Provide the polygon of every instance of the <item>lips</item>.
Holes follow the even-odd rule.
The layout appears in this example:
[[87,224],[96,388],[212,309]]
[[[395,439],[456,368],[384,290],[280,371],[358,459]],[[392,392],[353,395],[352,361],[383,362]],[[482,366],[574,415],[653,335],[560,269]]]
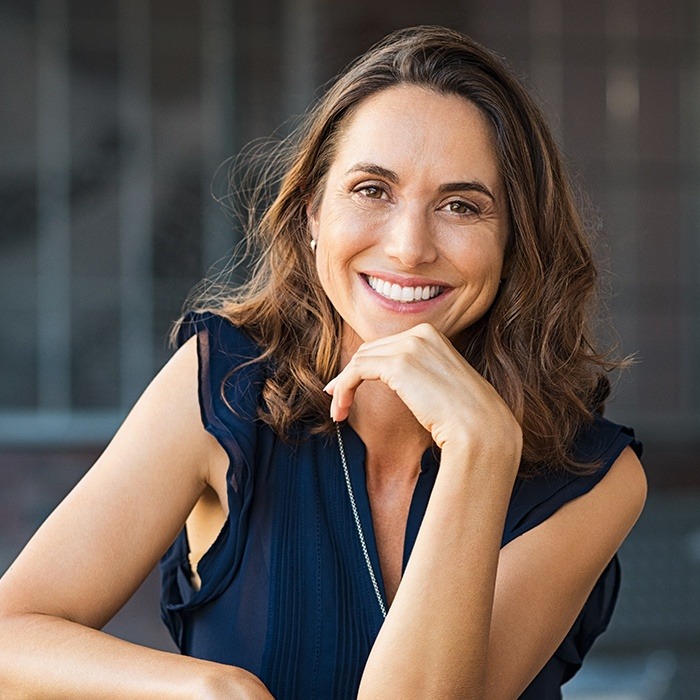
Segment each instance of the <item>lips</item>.
[[445,291],[445,286],[427,284],[412,286],[403,286],[395,282],[390,281],[377,276],[367,275],[363,276],[371,288],[380,295],[388,299],[404,303],[410,303],[428,300],[437,297]]

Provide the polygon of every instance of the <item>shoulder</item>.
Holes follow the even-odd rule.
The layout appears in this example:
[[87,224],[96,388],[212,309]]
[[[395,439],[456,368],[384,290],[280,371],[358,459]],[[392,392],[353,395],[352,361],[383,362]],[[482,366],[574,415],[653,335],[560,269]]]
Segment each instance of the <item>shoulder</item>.
[[597,415],[593,422],[581,431],[572,451],[577,460],[594,463],[598,466],[591,474],[569,477],[574,501],[577,497],[584,498],[588,507],[597,503],[608,510],[604,513],[599,513],[601,519],[619,523],[624,531],[623,538],[637,519],[646,500],[647,486],[645,473],[639,458],[642,454],[642,444],[636,439],[634,431],[628,427],[611,421]]
[[[641,514],[647,495],[647,479],[638,455],[641,450],[630,431],[626,439],[615,438],[611,441],[606,440],[600,443],[603,454],[597,457],[600,465],[594,473],[580,476],[570,474],[530,481],[520,489],[521,501],[514,497],[515,505],[521,508],[519,521],[504,538],[513,545],[520,540],[531,542],[558,543],[556,548],[565,560],[574,550],[580,562],[588,561],[589,573],[597,573],[613,556]],[[519,511],[511,501],[511,510]],[[567,566],[563,560],[556,565]]]
[[181,347],[196,336],[199,396],[202,419],[208,431],[220,437],[238,432],[245,422],[255,422],[262,388],[268,372],[268,364],[262,361],[262,350],[245,329],[235,324],[225,316],[208,312],[190,312],[178,323],[176,344]]
[[[612,613],[619,583],[617,567],[608,566],[642,512],[647,492],[646,476],[640,462],[632,447],[625,447],[601,479],[589,490],[565,503],[541,523],[527,531],[502,550],[501,562],[506,572],[516,566],[518,573],[511,575],[530,592],[532,606],[541,608],[542,615],[550,604],[555,604],[563,613],[559,618],[561,625],[560,634],[572,624],[597,582],[609,588],[604,604],[594,600],[588,625],[591,640],[604,629]],[[610,579],[601,582],[600,578],[605,570],[609,575]]]
[[191,338],[178,349],[151,382],[133,408],[113,441],[117,444],[149,444],[151,450],[178,458],[170,461],[170,470],[176,470],[180,465],[186,469],[193,468],[199,475],[199,479],[206,481],[209,459],[216,452],[214,439],[207,433],[202,422],[199,395],[199,365],[196,339]]
[[[643,470],[639,461],[642,451],[642,445],[636,438],[633,429],[596,415],[593,421],[581,429],[570,451],[576,460],[594,465],[590,473],[582,474],[561,471],[544,473],[532,478],[516,480],[509,506],[504,533],[503,545],[542,523],[566,504],[589,493],[606,480],[606,491],[617,478],[605,480],[612,470],[617,474],[623,471],[633,481],[646,483]],[[631,487],[629,496],[633,499],[634,493]],[[625,494],[621,492],[620,497],[624,499]]]
[[226,354],[232,353],[251,359],[258,357],[262,351],[245,329],[223,314],[206,311],[191,311],[186,314],[177,322],[175,330],[175,343],[178,348],[193,336],[198,336],[200,344],[206,341],[208,350]]
[[557,519],[556,524],[562,527],[568,527],[573,535],[575,531],[587,530],[587,539],[601,548],[603,558],[608,555],[612,556],[629,532],[641,513],[647,496],[647,481],[641,462],[632,448],[628,445],[614,461],[602,479],[588,492],[563,506],[561,517]]
[[572,478],[572,484],[581,483],[581,498],[585,498],[588,507],[596,503],[609,510],[607,518],[600,514],[603,520],[607,519],[610,525],[617,521],[624,532],[623,538],[637,519],[646,500],[647,486],[645,473],[639,458],[642,454],[642,444],[636,439],[633,429],[616,423],[597,415],[593,422],[582,431],[574,446],[573,451],[577,459],[597,463],[597,469],[591,474]]
[[[547,480],[534,487],[521,522],[512,530],[499,559],[491,641],[499,672],[490,675],[495,697],[504,697],[506,685],[514,695],[523,692],[527,679],[532,680],[552,655],[557,655],[566,668],[566,679],[574,675],[594,640],[607,626],[613,611],[619,586],[619,569],[615,554],[641,513],[646,497],[646,479],[636,451],[630,442],[621,445],[616,438],[601,446],[609,456],[612,444],[616,445],[610,463],[604,461],[596,474],[585,477],[570,476]],[[524,631],[514,635],[513,629]]]
[[248,481],[253,469],[260,433],[260,409],[263,402],[262,391],[270,372],[270,362],[260,347],[246,330],[224,315],[205,311],[188,313],[178,322],[176,342],[180,349],[176,355],[188,346],[192,347],[196,361],[196,395],[198,395],[200,418],[206,432],[215,438],[226,454],[226,460],[217,459],[217,464],[227,462],[233,470],[232,474],[241,489]]
[[634,430],[627,426],[612,421],[599,414],[594,414],[592,421],[581,427],[571,448],[572,456],[580,462],[599,462],[603,469],[611,465],[628,444],[639,457],[642,453],[642,443],[636,439]]

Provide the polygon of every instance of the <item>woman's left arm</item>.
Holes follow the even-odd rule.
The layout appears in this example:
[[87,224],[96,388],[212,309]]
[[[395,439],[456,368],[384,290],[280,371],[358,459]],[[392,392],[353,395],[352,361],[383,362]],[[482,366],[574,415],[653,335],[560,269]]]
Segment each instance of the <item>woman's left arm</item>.
[[360,685],[359,698],[516,698],[555,651],[581,609],[594,584],[637,517],[644,499],[643,473],[633,453],[623,455],[593,491],[562,508],[554,516],[500,550],[505,517],[520,459],[521,433],[517,421],[490,384],[471,368],[444,337],[429,326],[418,326],[410,331],[364,345],[329,387],[334,396],[332,410],[335,419],[345,418],[358,384],[366,380],[381,380],[398,394],[442,449],[440,468],[412,554],[387,617],[370,654]]

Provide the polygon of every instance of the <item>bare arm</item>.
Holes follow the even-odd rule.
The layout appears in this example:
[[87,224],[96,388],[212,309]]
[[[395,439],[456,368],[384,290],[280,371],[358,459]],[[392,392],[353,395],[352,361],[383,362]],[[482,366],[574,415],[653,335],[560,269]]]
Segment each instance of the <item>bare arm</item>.
[[484,698],[487,653],[499,549],[510,488],[506,480],[494,478],[473,463],[481,458],[476,454],[468,469],[464,451],[456,453],[443,449],[438,476],[410,559],[389,613],[372,650],[363,675],[359,698]]
[[554,653],[573,624],[599,577],[639,517],[646,498],[646,479],[640,463],[632,448],[626,447],[604,478],[588,493],[567,503],[543,523],[510,542],[500,553],[490,634],[485,699],[517,698]]
[[217,697],[218,690],[228,692],[228,697],[271,698],[260,681],[246,671],[146,648],[117,639],[98,631],[128,600],[176,536],[207,484],[215,484],[213,473],[225,467],[223,450],[201,425],[197,395],[197,367],[196,344],[193,338],[177,353],[145,391],[102,456],[35,535],[0,581],[0,682],[6,697],[58,698],[95,697],[149,698],[154,697]]
[[[444,452],[435,488],[410,560],[388,616],[369,657],[359,697],[414,698],[478,698],[482,700],[516,700],[551,657],[574,622],[598,578],[640,514],[646,492],[644,475],[634,452],[628,447],[601,482],[589,493],[569,503],[543,523],[507,545],[498,555],[502,527],[501,515],[489,511],[488,498],[473,498],[482,485],[463,473],[465,465],[446,461]],[[493,530],[496,521],[501,523],[500,533]],[[456,511],[464,514],[459,520],[453,516]]]
[[413,551],[395,598],[366,664],[360,687],[359,698],[465,698],[501,700],[518,697],[562,642],[599,576],[639,515],[645,496],[644,474],[634,453],[627,449],[595,489],[565,506],[544,523],[500,549],[505,516],[520,456],[521,442],[519,425],[495,391],[457,354],[447,340],[430,327],[418,326],[410,331],[363,345],[328,389],[333,394],[332,415],[339,421],[346,416],[360,382],[379,379],[395,391],[442,448],[440,469]]

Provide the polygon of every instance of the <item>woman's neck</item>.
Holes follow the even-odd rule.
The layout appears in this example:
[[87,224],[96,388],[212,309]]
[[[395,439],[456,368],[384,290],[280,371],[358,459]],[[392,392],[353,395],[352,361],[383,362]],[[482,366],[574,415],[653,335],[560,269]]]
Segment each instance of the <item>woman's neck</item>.
[[415,478],[420,468],[420,461],[423,454],[432,443],[431,435],[417,420],[400,398],[388,387],[380,381],[363,382],[358,389],[347,420],[363,441],[367,451],[365,466],[369,476],[381,480],[392,480],[404,477]]
[[[347,420],[364,443],[366,450],[365,467],[368,479],[373,479],[377,483],[416,478],[419,471],[422,455],[432,444],[431,435],[419,422],[397,394],[381,381],[365,381],[356,390],[353,404]],[[343,331],[341,355],[341,368],[345,367],[363,341],[347,324]]]

